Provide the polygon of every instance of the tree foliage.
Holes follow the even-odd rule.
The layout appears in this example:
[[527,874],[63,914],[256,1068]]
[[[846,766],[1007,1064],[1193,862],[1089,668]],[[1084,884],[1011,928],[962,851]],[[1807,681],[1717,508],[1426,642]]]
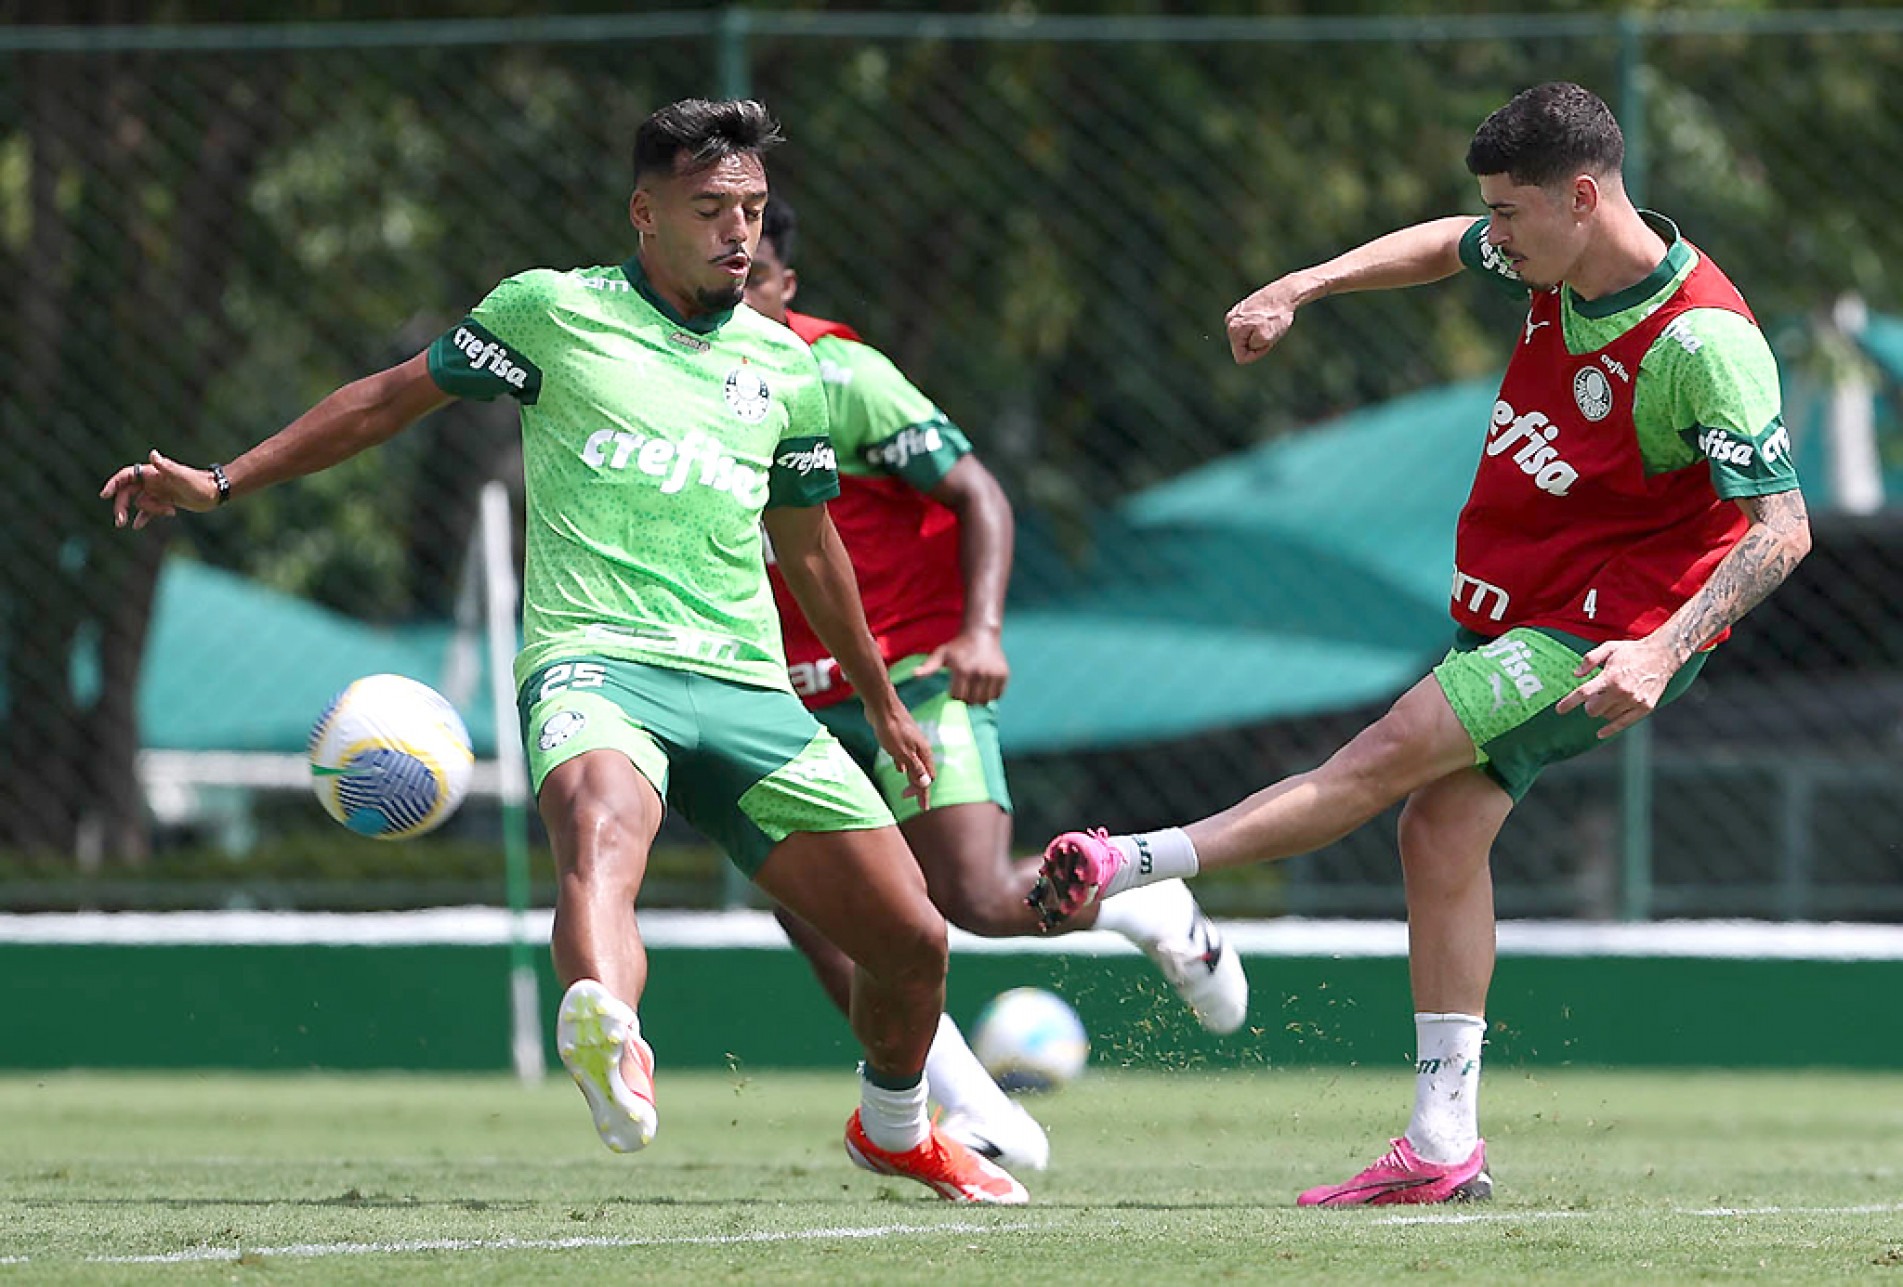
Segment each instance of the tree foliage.
[[[793,140],[773,161],[775,184],[803,209],[805,304],[855,323],[976,437],[1026,513],[1025,592],[1055,572],[1038,548],[1087,549],[1093,514],[1117,495],[1330,414],[1501,365],[1511,307],[1459,288],[1396,294],[1309,309],[1276,362],[1239,371],[1226,358],[1223,311],[1260,282],[1412,220],[1478,207],[1460,159],[1476,121],[1511,92],[1541,78],[1582,79],[1622,107],[1643,102],[1644,191],[1726,264],[1763,315],[1807,315],[1848,289],[1878,301],[1902,299],[1903,239],[1893,217],[1903,86],[1895,29],[1774,37],[1735,33],[1650,35],[1637,81],[1606,0],[1560,11],[1606,18],[1592,33],[1442,37],[1447,6],[1367,0],[1360,12],[1420,18],[1377,40],[1366,30],[1115,43],[1027,34],[983,41],[936,34],[925,3],[914,33],[824,35],[825,6],[789,6],[728,51]],[[137,536],[109,531],[95,491],[106,474],[154,445],[195,463],[230,458],[345,381],[413,354],[503,276],[530,266],[617,262],[633,249],[624,209],[633,126],[666,100],[723,90],[719,14],[709,8],[700,34],[580,39],[572,27],[396,45],[282,40],[244,49],[0,49],[0,262],[14,286],[15,324],[1,338],[0,437],[21,469],[0,599],[0,845],[137,856],[144,835],[132,775],[137,669],[156,571],[167,543],[365,617],[394,619],[449,611],[478,485],[516,469],[510,408],[458,405],[376,453],[216,515]],[[11,4],[23,21],[261,21],[277,7],[176,2],[112,8]],[[382,7],[333,0],[305,17],[361,20]],[[1299,15],[1304,6],[1235,4],[1212,13]],[[522,5],[417,10],[519,17]],[[1105,5],[1064,4],[1043,13],[1105,12]]]

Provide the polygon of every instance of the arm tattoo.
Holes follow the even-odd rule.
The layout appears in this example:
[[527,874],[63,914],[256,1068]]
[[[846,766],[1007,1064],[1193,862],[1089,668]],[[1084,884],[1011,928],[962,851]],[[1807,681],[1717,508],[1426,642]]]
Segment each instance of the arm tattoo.
[[1706,585],[1683,606],[1670,622],[1671,640],[1687,658],[1743,616],[1781,584],[1810,549],[1808,517],[1801,494],[1795,490],[1739,501],[1751,524],[1731,552],[1720,562]]

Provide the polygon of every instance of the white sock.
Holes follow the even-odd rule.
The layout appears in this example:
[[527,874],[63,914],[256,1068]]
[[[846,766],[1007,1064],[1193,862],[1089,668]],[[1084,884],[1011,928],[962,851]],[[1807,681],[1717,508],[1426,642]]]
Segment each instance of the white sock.
[[1184,878],[1196,875],[1200,865],[1193,844],[1182,828],[1170,828],[1159,831],[1110,837],[1110,842],[1127,860],[1099,895],[1101,901],[1126,890],[1173,878]]
[[936,1100],[947,1114],[963,1113],[982,1118],[998,1115],[1008,1111],[1011,1102],[971,1050],[959,1028],[948,1014],[942,1014],[926,1063],[926,1081],[930,1098]]
[[1486,1024],[1483,1017],[1460,1014],[1416,1013],[1417,1073],[1415,1108],[1405,1137],[1421,1159],[1442,1164],[1464,1161],[1471,1155],[1479,1140],[1477,1117],[1479,1076]]
[[1188,889],[1179,878],[1124,891],[1100,903],[1095,928],[1116,933],[1137,944],[1154,943],[1167,937],[1181,937],[1189,931],[1195,916],[1195,902]]
[[860,1073],[861,1093],[861,1122],[867,1136],[874,1145],[888,1152],[901,1153],[910,1151],[925,1142],[930,1130],[927,1112],[927,1084],[922,1075],[914,1087],[896,1090],[879,1087],[869,1080],[862,1064]]

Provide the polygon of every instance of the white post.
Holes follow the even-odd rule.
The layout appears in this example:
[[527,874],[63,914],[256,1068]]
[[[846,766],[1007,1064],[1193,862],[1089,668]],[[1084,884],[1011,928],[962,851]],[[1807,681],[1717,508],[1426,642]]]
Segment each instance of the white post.
[[517,649],[516,617],[517,593],[510,508],[506,486],[493,480],[481,490],[480,512],[490,685],[494,713],[511,933],[511,1048],[516,1075],[525,1084],[540,1083],[545,1071],[537,978],[528,930],[529,866],[528,858],[527,773],[516,708],[512,665]]
[[1844,339],[1843,365],[1834,378],[1830,401],[1829,424],[1831,497],[1834,507],[1856,514],[1874,513],[1884,505],[1883,473],[1878,449],[1875,419],[1875,387],[1858,341],[1868,322],[1867,308],[1860,296],[1852,293],[1839,297],[1832,310],[1832,323]]

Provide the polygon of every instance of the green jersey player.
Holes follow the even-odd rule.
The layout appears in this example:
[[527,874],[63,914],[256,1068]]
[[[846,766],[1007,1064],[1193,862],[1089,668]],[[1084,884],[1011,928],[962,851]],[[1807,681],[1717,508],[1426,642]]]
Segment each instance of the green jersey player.
[[1130,838],[1072,832],[1052,842],[1033,900],[1053,919],[1132,884],[1198,870],[1286,857],[1326,845],[1398,802],[1417,1042],[1416,1109],[1406,1130],[1377,1162],[1348,1180],[1301,1193],[1301,1205],[1428,1203],[1487,1197],[1492,1186],[1477,1120],[1478,1081],[1495,947],[1489,851],[1509,812],[1545,765],[1585,752],[1681,693],[1732,624],[1782,582],[1809,549],[1809,527],[1782,426],[1775,364],[1738,291],[1666,221],[1636,210],[1622,184],[1623,135],[1605,104],[1581,86],[1558,82],[1523,91],[1480,125],[1467,152],[1488,219],[1444,218],[1406,228],[1268,284],[1233,307],[1226,322],[1234,359],[1252,363],[1281,340],[1301,307],[1328,294],[1430,283],[1467,267],[1514,281],[1530,308],[1480,444],[1475,484],[1459,520],[1450,612],[1458,629],[1448,658],[1318,769],[1283,781],[1189,827]]
[[854,961],[852,1017],[864,1050],[860,1108],[847,1123],[846,1148],[857,1165],[918,1180],[950,1200],[1017,1203],[1026,1192],[1007,1172],[930,1126],[922,1070],[943,1006],[947,929],[883,799],[789,688],[762,552],[763,527],[795,594],[864,699],[876,736],[914,792],[923,797],[933,769],[929,742],[896,696],[864,619],[850,566],[823,504],[838,488],[817,366],[803,342],[740,305],[769,191],[762,155],[780,140],[778,126],[757,102],[686,100],[656,111],[636,132],[630,217],[639,247],[622,265],[524,272],[503,282],[423,354],[341,389],[227,466],[193,470],[158,454],[117,472],[104,488],[120,524],[197,510],[324,468],[387,439],[454,397],[513,398],[522,408],[526,507],[524,640],[515,671],[531,776],[559,869],[552,952],[565,992],[556,1043],[611,1149],[640,1150],[655,1134],[654,1061],[635,1014],[648,968],[633,908],[666,804],[707,834],[776,902],[793,909]]

